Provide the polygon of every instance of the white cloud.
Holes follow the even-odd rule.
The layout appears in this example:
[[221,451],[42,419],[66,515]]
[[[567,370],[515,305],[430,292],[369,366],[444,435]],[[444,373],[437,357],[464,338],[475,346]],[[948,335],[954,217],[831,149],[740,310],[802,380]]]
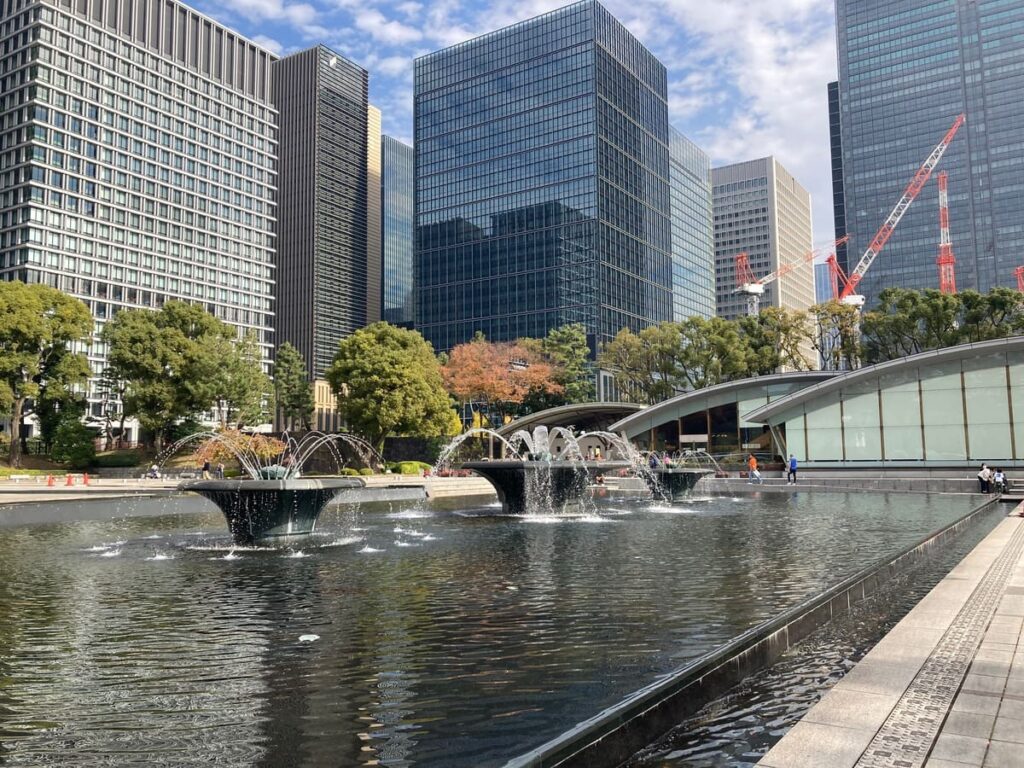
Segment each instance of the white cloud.
[[372,9],[365,9],[355,13],[354,18],[356,27],[368,33],[375,39],[381,42],[398,45],[417,41],[422,38],[422,33],[417,29],[396,20],[389,20],[380,11]]
[[[831,239],[833,230],[826,83],[835,78],[836,60],[832,0],[780,0],[756,5],[756,12],[746,0],[720,0],[712,4],[701,0],[647,1],[645,9],[668,16],[659,31],[670,39],[673,27],[684,30],[695,39],[695,50],[681,51],[679,63],[663,55],[671,69],[676,62],[687,75],[670,86],[671,116],[697,128],[694,139],[703,145],[719,164],[774,154],[812,194],[816,240]],[[713,103],[718,108],[712,111],[726,117],[723,122],[694,126],[693,113]],[[736,100],[731,107],[723,103],[726,92]]]
[[256,44],[270,51],[279,56],[283,53],[285,49],[284,45],[275,39],[264,35],[255,35],[252,39]]
[[306,37],[315,37],[321,28],[314,24],[320,14],[314,6],[306,2],[290,3],[281,0],[225,0],[221,7],[234,15],[241,16],[253,22],[278,21],[285,22],[303,32]]

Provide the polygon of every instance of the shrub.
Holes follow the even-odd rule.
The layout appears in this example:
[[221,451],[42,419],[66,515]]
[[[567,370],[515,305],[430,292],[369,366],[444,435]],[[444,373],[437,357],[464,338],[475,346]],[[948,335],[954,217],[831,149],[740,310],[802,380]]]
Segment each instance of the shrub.
[[424,471],[432,469],[431,465],[420,461],[402,461],[395,464],[392,471],[404,475],[422,475]]
[[345,467],[341,469],[341,475],[346,476],[359,476],[359,471],[353,468],[349,467]]
[[362,468],[358,470],[358,474],[362,476],[370,476],[374,474],[373,470],[369,468]]
[[94,432],[79,421],[66,421],[59,426],[55,432],[51,457],[56,462],[68,464],[71,468],[78,469],[86,468],[92,465],[95,459]]

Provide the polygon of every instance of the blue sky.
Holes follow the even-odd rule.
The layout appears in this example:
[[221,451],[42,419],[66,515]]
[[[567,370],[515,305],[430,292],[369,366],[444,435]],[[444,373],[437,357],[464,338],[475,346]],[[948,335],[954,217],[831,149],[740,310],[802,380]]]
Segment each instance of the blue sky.
[[[710,153],[715,165],[774,154],[812,194],[816,244],[833,239],[826,89],[836,70],[833,0],[602,0],[603,4],[668,66],[671,122]],[[369,70],[371,101],[382,110],[384,132],[411,144],[412,132],[412,61],[415,57],[568,4],[563,0],[371,0],[362,3],[357,0],[192,0],[195,7],[282,55],[322,42]]]

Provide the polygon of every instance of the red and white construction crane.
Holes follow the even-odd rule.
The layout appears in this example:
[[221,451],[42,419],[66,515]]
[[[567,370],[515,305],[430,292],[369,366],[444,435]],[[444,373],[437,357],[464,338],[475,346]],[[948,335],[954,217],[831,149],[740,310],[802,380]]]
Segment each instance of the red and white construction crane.
[[860,260],[847,277],[835,263],[835,275],[844,282],[838,298],[841,302],[861,308],[865,301],[864,297],[855,293],[857,286],[891,236],[895,228],[930,177],[932,172],[966,119],[965,114],[960,114],[940,142],[916,172],[893,209],[874,237]]
[[1024,266],[1019,266],[1015,268],[1014,273],[1017,280],[1017,288],[1019,292],[1024,292]]
[[938,266],[940,292],[944,294],[956,294],[955,269],[956,261],[954,255],[950,236],[947,187],[947,174],[944,170],[936,174],[939,193],[940,231],[939,254],[936,262]]
[[[766,286],[784,276],[803,265],[813,261],[818,254],[826,248],[822,247],[809,251],[800,257],[782,266],[773,272],[757,280],[750,267],[748,254],[744,252],[737,254],[735,258],[737,286],[733,293],[742,293],[747,295],[747,313],[752,316],[757,315],[759,311],[760,298],[763,294]],[[849,239],[848,235],[837,240],[827,248],[834,249],[846,243]]]

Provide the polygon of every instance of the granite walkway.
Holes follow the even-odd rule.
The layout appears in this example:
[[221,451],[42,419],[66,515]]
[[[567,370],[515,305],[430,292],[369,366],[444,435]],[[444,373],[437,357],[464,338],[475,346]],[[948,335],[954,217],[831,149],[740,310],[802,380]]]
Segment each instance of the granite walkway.
[[1024,503],[1002,522],[829,692],[758,764],[766,768],[1003,768],[1024,766],[1024,516]]

